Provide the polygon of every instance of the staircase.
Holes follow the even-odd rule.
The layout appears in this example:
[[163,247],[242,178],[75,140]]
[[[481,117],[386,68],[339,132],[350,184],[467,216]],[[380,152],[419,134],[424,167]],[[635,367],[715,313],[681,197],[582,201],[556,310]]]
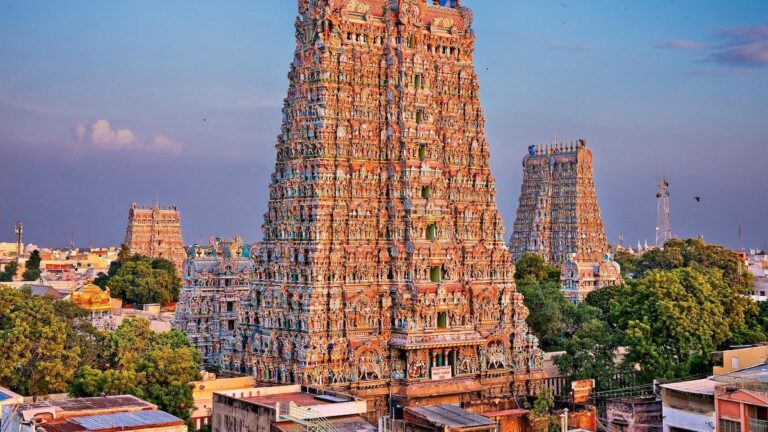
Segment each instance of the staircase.
[[277,413],[277,421],[292,421],[305,427],[308,432],[339,432],[321,413],[310,408],[299,406],[292,402],[281,402],[276,405]]

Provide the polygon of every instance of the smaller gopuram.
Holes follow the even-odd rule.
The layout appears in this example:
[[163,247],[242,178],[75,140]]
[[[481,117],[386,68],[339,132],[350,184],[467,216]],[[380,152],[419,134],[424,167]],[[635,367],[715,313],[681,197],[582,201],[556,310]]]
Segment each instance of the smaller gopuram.
[[232,356],[234,338],[239,321],[243,319],[242,304],[250,293],[254,265],[250,258],[250,248],[244,245],[240,237],[232,239],[215,238],[210,240],[208,246],[195,245],[191,247],[182,273],[183,285],[176,311],[174,326],[188,335],[191,344],[201,352],[205,364],[218,366],[223,358],[228,359]]
[[130,208],[128,226],[126,232],[125,243],[128,247],[131,254],[138,254],[147,256],[151,258],[162,258],[167,259],[174,263],[177,269],[181,275],[186,254],[182,237],[180,218],[180,213],[177,206],[162,207],[157,204],[147,207],[143,207],[133,203]]
[[599,262],[609,249],[593,180],[593,156],[584,139],[574,143],[557,143],[547,146],[529,146],[529,153],[523,158],[523,180],[513,235],[510,242],[510,249],[517,260],[525,253],[533,253],[542,257],[547,263],[558,264],[564,262],[574,252],[580,260]]
[[115,322],[111,310],[110,289],[103,290],[99,287],[93,284],[88,284],[74,291],[71,296],[71,301],[76,305],[88,311],[90,315],[90,321],[93,326],[99,330],[105,331],[111,331],[115,329]]
[[579,303],[585,300],[586,296],[591,292],[600,288],[619,285],[624,283],[621,273],[621,269],[618,263],[613,259],[612,255],[606,253],[600,262],[586,262],[579,260],[575,254],[571,254],[561,267],[561,291],[566,298],[575,303]]

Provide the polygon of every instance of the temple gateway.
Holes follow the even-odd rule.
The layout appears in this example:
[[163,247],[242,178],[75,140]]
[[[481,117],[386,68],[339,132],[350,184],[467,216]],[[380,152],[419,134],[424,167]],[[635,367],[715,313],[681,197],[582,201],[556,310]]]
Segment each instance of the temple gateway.
[[231,354],[221,350],[221,366],[232,371],[252,373],[263,383],[295,383],[339,389],[367,399],[371,417],[387,414],[390,401],[396,407],[511,399],[537,393],[542,383],[543,354],[525,322],[528,312],[515,288],[513,259],[503,242],[504,226],[496,205],[496,185],[491,173],[477,78],[473,64],[472,12],[457,0],[299,0],[295,25],[296,49],[289,73],[289,89],[284,103],[282,129],[276,141],[277,159],[269,188],[270,198],[263,225],[263,241],[250,252],[256,266],[251,291],[244,299]]

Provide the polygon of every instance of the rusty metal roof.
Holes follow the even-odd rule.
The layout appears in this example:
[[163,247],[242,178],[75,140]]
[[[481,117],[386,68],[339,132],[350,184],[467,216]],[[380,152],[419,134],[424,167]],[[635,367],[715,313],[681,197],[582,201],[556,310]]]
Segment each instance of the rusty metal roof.
[[416,416],[426,420],[436,426],[441,428],[445,427],[454,428],[474,428],[488,426],[495,426],[496,422],[488,418],[465,410],[455,405],[437,405],[437,406],[405,408]]

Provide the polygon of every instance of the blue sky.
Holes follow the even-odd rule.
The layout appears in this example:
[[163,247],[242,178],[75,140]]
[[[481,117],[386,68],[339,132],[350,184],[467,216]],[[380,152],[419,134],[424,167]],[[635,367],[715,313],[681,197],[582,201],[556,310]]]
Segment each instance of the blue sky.
[[[14,219],[24,219],[28,241],[53,246],[65,245],[73,236],[79,246],[117,244],[123,239],[130,202],[151,203],[155,198],[181,206],[185,240],[190,243],[212,235],[240,235],[249,241],[259,240],[287,80],[294,44],[295,1],[169,1],[3,0],[0,7],[0,241],[12,240]],[[656,186],[663,168],[672,184],[673,230],[682,237],[703,234],[707,240],[737,246],[738,224],[744,225],[745,246],[762,247],[768,239],[768,4],[762,0],[557,0],[464,0],[474,11],[474,28],[478,36],[475,56],[501,210],[510,236],[521,181],[520,162],[528,145],[587,138],[595,155],[596,183],[609,238],[613,244],[623,232],[628,243],[654,238]]]

